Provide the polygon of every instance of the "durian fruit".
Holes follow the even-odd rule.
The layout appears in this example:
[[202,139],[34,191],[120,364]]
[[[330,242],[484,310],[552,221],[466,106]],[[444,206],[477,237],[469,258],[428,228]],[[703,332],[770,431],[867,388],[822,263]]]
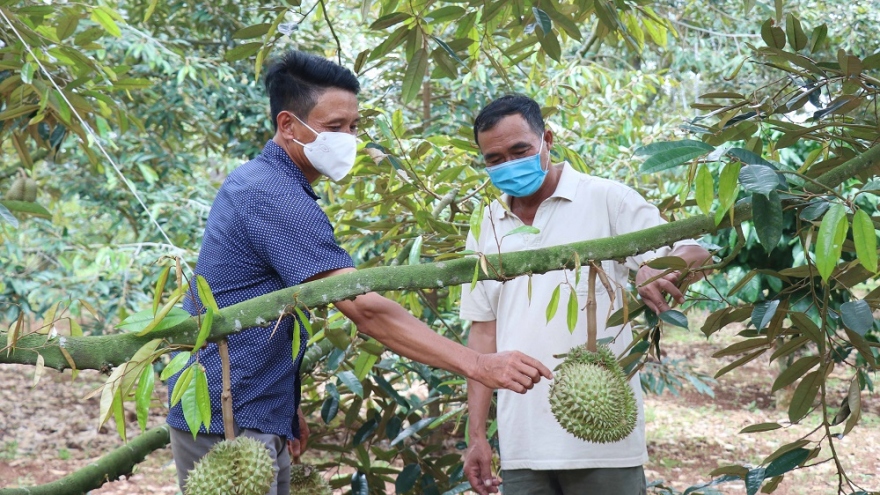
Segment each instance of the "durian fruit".
[[268,493],[275,478],[274,463],[265,445],[260,441],[246,437],[238,437],[231,441],[222,441],[214,445],[208,454],[198,462],[190,472],[186,484],[186,495],[264,495]]
[[332,489],[315,466],[304,464],[295,464],[291,466],[290,495],[332,495]]
[[549,399],[553,415],[565,430],[580,439],[596,443],[607,443],[619,441],[627,437],[635,428],[638,413],[634,394],[613,352],[606,345],[599,345],[596,352],[591,352],[582,346],[573,348],[555,373],[555,378],[550,391]]
[[10,188],[7,192],[5,196],[5,200],[16,201],[24,201],[26,196],[26,181],[25,177],[17,177],[13,182]]
[[23,201],[30,202],[36,201],[37,191],[37,184],[35,180],[31,178],[26,178],[24,188]]

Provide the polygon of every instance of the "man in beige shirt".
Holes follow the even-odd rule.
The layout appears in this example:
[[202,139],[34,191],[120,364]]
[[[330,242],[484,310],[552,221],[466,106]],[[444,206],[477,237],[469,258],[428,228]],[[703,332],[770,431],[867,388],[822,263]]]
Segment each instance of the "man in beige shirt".
[[[528,97],[512,95],[495,100],[479,113],[473,128],[491,180],[505,195],[487,208],[478,238],[468,235],[467,249],[487,255],[541,248],[638,231],[664,223],[657,209],[626,185],[577,172],[568,163],[550,164],[550,151],[554,134],[545,128],[538,104]],[[548,400],[549,382],[538,383],[531,393],[522,396],[499,390],[497,413],[504,495],[568,495],[572,494],[633,495],[646,492],[643,464],[647,459],[641,391],[637,374],[631,381],[639,409],[637,427],[625,440],[600,445],[580,440],[562,429],[551,413]],[[526,351],[552,369],[561,361],[553,357],[586,342],[587,266],[577,278],[572,271],[558,271],[500,282],[484,281],[462,291],[461,318],[472,321],[468,347],[485,353],[509,350]],[[691,265],[702,265],[710,255],[694,241],[682,241],[673,246],[628,258],[624,264],[606,260],[600,263],[615,293],[613,298],[600,282],[596,285],[599,338],[614,337],[610,347],[618,355],[633,341],[629,328],[604,328],[605,317],[620,306],[630,271],[636,271],[638,291],[649,308],[658,313],[669,309],[666,294],[680,303],[685,299],[677,286],[679,273],[671,273],[645,284],[662,272],[643,265],[646,260],[665,255],[679,256]],[[493,390],[469,379],[470,443],[464,469],[474,489],[481,494],[496,493],[500,482],[491,471],[491,450],[486,437],[486,425]],[[560,304],[567,303],[570,291],[575,291],[581,309],[576,332],[569,333],[565,311],[560,311],[547,323],[545,312],[555,288],[560,287]],[[535,226],[539,233],[504,236],[521,225]]]

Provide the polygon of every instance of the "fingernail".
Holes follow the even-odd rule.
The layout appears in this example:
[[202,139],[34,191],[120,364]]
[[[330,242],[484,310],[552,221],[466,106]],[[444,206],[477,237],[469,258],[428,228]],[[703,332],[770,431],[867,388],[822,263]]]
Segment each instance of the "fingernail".
[[484,481],[484,485],[486,486],[490,486],[492,485],[492,481],[489,479],[485,479]]

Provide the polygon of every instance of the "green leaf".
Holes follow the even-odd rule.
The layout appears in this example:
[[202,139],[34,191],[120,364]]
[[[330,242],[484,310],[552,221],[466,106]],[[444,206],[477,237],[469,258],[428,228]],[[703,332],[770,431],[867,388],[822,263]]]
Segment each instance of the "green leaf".
[[209,388],[205,371],[203,367],[199,365],[195,372],[195,394],[199,412],[203,424],[204,424],[206,432],[209,432],[211,422],[212,412]]
[[178,372],[188,363],[192,355],[190,351],[183,351],[174,356],[162,371],[160,375],[160,380],[165,381]]
[[420,235],[415,238],[413,245],[410,250],[408,258],[408,263],[411,265],[416,265],[420,263],[421,256],[421,252],[423,237]]
[[374,433],[378,427],[377,419],[373,418],[363,424],[356,432],[353,437],[353,445],[356,446],[362,443]]
[[688,322],[687,318],[684,314],[679,311],[675,310],[668,310],[663,312],[658,315],[661,320],[672,325],[687,329],[688,327]]
[[171,394],[171,398],[170,407],[174,407],[181,399],[184,393],[188,388],[193,376],[193,369],[198,364],[193,364],[185,369],[179,377],[175,384],[174,388]]
[[778,244],[782,236],[783,226],[783,214],[781,201],[776,191],[771,191],[769,196],[756,193],[752,195],[753,216],[756,232],[765,252],[770,253]]
[[107,7],[101,6],[93,9],[90,18],[103,27],[106,32],[115,37],[121,37],[121,31],[114,19],[114,12]]
[[210,333],[214,317],[214,309],[208,308],[202,318],[201,327],[193,348],[197,352],[205,342]]
[[212,309],[215,313],[219,313],[220,309],[218,306],[213,294],[207,281],[202,275],[197,275],[197,284],[198,294],[203,306]]
[[162,270],[156,284],[154,295],[153,308],[153,317],[158,312],[161,301],[161,297],[165,287],[170,272],[171,266],[165,266]]
[[576,327],[578,319],[579,313],[579,308],[578,299],[575,291],[570,291],[568,303],[567,308],[567,323],[569,332],[573,333]]
[[[126,332],[140,332],[156,319],[151,309],[147,309],[131,315],[115,326]],[[180,308],[175,307],[170,309],[160,323],[156,326],[155,330],[163,330],[174,326],[192,317],[188,312]]]
[[782,49],[785,45],[786,39],[785,32],[780,28],[773,25],[773,20],[769,19],[761,26],[761,36],[764,41],[769,47]]
[[824,379],[824,369],[820,369],[809,373],[805,376],[796,388],[789,407],[789,418],[792,423],[796,423],[805,417],[812,407],[820,386]]
[[164,322],[166,317],[175,309],[180,309],[175,307],[178,301],[182,298],[183,294],[173,295],[159,311],[157,312],[155,317],[141,330],[137,334],[138,337],[143,336],[157,329]]
[[747,165],[739,171],[739,179],[745,191],[756,194],[769,195],[770,192],[775,190],[779,185],[778,177],[776,171],[767,166],[761,165]]
[[759,490],[764,479],[764,468],[753,468],[748,471],[745,479],[746,491],[747,495],[756,495]]
[[335,384],[331,383],[327,383],[325,386],[325,399],[322,405],[321,412],[321,417],[325,424],[329,424],[337,415],[339,407],[339,394]]
[[[652,174],[682,165],[693,159],[704,155],[708,153],[705,147],[700,147],[682,146],[655,154],[646,160],[640,167],[640,172],[644,174]],[[711,148],[707,145],[704,146]]]
[[232,38],[238,40],[255,38],[264,36],[269,30],[272,24],[270,23],[260,23],[243,28],[238,30],[232,34]]
[[756,328],[759,331],[767,327],[775,315],[780,302],[778,299],[754,305],[751,317],[751,322]]
[[774,382],[771,389],[771,393],[781,389],[793,383],[815,366],[822,362],[819,356],[807,356],[801,358],[790,365],[781,372]]
[[484,212],[484,203],[480,200],[479,206],[473,210],[469,218],[470,235],[475,239],[473,240],[479,241],[480,237],[481,225],[483,220]]
[[827,24],[823,24],[816,27],[813,31],[810,37],[809,44],[811,53],[815,53],[821,49],[824,42],[827,37]]
[[112,406],[114,418],[118,432],[124,443],[126,440],[125,414],[123,404],[123,398],[120,390],[117,389],[114,395]]
[[298,323],[302,325],[306,330],[307,334],[311,337],[313,336],[313,330],[311,324],[310,318],[306,315],[302,309],[296,306],[295,311],[297,317]]
[[79,14],[69,13],[60,17],[56,26],[56,34],[59,40],[62,41],[72,35],[76,31],[80,18]]
[[546,316],[546,321],[549,322],[555,315],[557,311],[560,297],[560,287],[558,284],[552,293],[550,301],[547,307],[545,312]]
[[418,432],[432,423],[435,417],[426,417],[411,425],[405,429],[391,442],[391,446],[394,446]]
[[151,364],[144,367],[139,380],[135,395],[136,409],[137,419],[141,432],[145,432],[148,418],[150,404],[154,387],[155,372]]
[[463,7],[449,5],[435,10],[423,16],[426,22],[433,23],[439,23],[459,19],[467,13]]
[[410,14],[403,12],[395,12],[381,17],[370,25],[370,29],[379,30],[393,26],[410,18]]
[[363,398],[364,391],[363,386],[352,371],[343,371],[336,376],[350,391],[354,393],[359,397]]
[[147,8],[145,12],[143,22],[146,23],[152,15],[153,14],[158,3],[158,0],[150,0]]
[[802,28],[801,23],[793,14],[789,13],[786,19],[786,32],[789,44],[793,47],[795,51],[799,51],[806,47],[809,41]]
[[421,88],[426,73],[429,57],[428,52],[423,48],[419,48],[414,54],[412,59],[408,63],[403,79],[401,88],[401,98],[404,103],[408,103],[416,98]]
[[726,213],[734,205],[739,189],[738,176],[741,168],[741,164],[737,162],[732,162],[725,165],[721,172],[719,180],[719,209],[716,211],[715,220],[716,225],[720,223]]
[[9,223],[15,228],[18,228],[19,224],[18,220],[9,210],[6,206],[0,203],[0,218]]
[[701,141],[686,139],[685,140],[675,141],[666,141],[653,143],[637,149],[634,151],[635,156],[652,156],[667,151],[682,148],[682,147],[687,148],[692,147],[705,149],[707,153],[713,151],[715,148]]
[[247,58],[255,54],[263,47],[263,43],[260,41],[255,41],[236,46],[231,49],[226,51],[224,58],[226,62],[231,62]]
[[552,30],[552,24],[551,19],[547,13],[537,7],[533,7],[532,10],[535,17],[536,23],[542,32],[542,36],[546,36],[547,34],[551,34]]
[[560,61],[562,54],[560,43],[555,33],[549,31],[544,37],[540,38],[539,43],[546,54],[556,61]]
[[395,490],[396,494],[403,494],[410,491],[415,485],[421,473],[421,468],[419,464],[413,463],[405,466],[397,477],[395,484]]
[[370,372],[373,366],[378,360],[379,356],[367,352],[363,352],[358,357],[355,363],[354,373],[358,380],[363,380]]
[[806,460],[812,451],[808,449],[800,448],[785,453],[773,460],[766,468],[764,477],[769,478],[779,476],[792,470]]
[[696,200],[699,207],[703,213],[708,215],[711,211],[711,207],[714,200],[714,180],[706,164],[701,164],[696,175]]
[[843,431],[844,435],[848,434],[859,421],[861,414],[861,389],[858,376],[855,376],[851,382],[847,398],[847,404],[851,412],[851,413]]
[[848,224],[846,216],[846,207],[839,203],[831,206],[821,222],[815,248],[817,268],[823,280],[827,281],[839,261],[848,228]]
[[522,225],[515,228],[506,233],[503,237],[507,237],[507,236],[519,234],[540,234],[540,229],[530,225]]
[[688,266],[687,262],[680,257],[676,256],[665,256],[663,257],[655,258],[646,264],[651,268],[661,270],[673,269],[674,270],[682,270],[687,268]]
[[773,422],[769,423],[761,423],[749,426],[742,429],[739,433],[750,433],[770,431],[782,428],[780,424]]
[[852,223],[854,244],[855,244],[857,257],[862,265],[870,272],[875,273],[878,271],[877,239],[874,225],[869,214],[862,209],[860,209],[855,212]]
[[[191,374],[190,378],[187,382],[185,391],[182,394],[180,399],[183,415],[193,437],[195,440],[202,422],[201,413],[197,399],[197,380],[193,379]],[[198,374],[199,365],[187,369],[193,370],[193,374]]]
[[840,306],[840,312],[843,324],[851,330],[863,336],[873,327],[874,319],[871,307],[865,300],[857,300],[844,303]]

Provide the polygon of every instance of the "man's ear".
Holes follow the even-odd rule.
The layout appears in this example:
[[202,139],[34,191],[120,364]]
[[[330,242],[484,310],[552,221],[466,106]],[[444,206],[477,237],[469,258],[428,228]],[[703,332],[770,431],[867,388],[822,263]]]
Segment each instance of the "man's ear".
[[286,111],[280,111],[276,118],[277,129],[280,136],[286,140],[292,140],[295,136],[294,127],[296,120],[290,112]]
[[549,151],[552,147],[554,140],[554,136],[551,130],[547,128],[544,132],[543,138],[544,140],[547,144],[547,148]]

